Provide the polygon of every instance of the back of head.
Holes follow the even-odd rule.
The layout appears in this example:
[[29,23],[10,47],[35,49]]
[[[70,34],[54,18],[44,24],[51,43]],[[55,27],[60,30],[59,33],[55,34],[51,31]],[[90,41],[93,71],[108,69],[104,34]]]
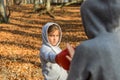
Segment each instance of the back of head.
[[81,7],[81,12],[83,23],[85,30],[86,34],[88,37],[89,38],[93,38],[97,36],[102,33],[111,32],[109,33],[119,31],[120,25],[120,0],[87,0],[84,2],[83,3]]

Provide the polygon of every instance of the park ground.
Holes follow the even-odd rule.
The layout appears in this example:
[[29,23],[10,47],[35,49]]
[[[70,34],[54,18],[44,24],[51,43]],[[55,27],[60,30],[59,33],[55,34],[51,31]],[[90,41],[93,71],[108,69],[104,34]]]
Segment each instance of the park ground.
[[67,6],[62,9],[59,8],[55,9],[54,13],[55,17],[54,19],[47,15],[46,14],[44,15],[39,16],[39,14],[34,12],[33,13],[32,7],[34,6],[30,5],[19,5],[21,6],[14,5],[16,6],[11,6],[11,14],[10,19],[8,24],[0,24],[0,80],[43,80],[43,77],[41,71],[41,63],[39,58],[41,43],[42,45],[41,30],[43,25],[48,22],[55,22],[59,24],[61,26],[63,34],[62,39],[60,46],[63,49],[67,48],[66,47],[66,42],[68,42],[75,47],[83,41],[87,39],[86,35],[85,35],[81,19],[80,10],[80,6],[78,5],[71,6]]

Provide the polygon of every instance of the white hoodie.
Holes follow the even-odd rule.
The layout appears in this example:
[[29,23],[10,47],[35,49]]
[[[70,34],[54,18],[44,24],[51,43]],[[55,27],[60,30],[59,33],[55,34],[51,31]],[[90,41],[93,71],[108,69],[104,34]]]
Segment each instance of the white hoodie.
[[[43,80],[66,80],[68,74],[67,74],[66,70],[65,70],[55,62],[55,57],[59,52],[60,54],[61,50],[58,46],[60,43],[62,35],[61,29],[59,25],[55,23],[50,22],[48,23],[47,24],[43,26],[42,32],[42,36],[43,42],[42,46],[40,50],[40,58],[42,66],[42,72],[45,79]],[[59,28],[61,33],[60,34],[60,39],[57,45],[56,46],[52,46],[49,42],[48,39],[47,35],[48,36],[47,32],[49,27],[54,24],[57,25]]]

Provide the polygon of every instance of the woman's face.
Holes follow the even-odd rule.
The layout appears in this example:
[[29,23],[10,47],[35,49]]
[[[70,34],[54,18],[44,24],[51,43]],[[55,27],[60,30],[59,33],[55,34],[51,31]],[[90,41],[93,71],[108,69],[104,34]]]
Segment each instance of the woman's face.
[[60,36],[59,30],[55,30],[55,31],[49,33],[48,35],[48,39],[49,43],[53,46],[56,46],[59,40]]

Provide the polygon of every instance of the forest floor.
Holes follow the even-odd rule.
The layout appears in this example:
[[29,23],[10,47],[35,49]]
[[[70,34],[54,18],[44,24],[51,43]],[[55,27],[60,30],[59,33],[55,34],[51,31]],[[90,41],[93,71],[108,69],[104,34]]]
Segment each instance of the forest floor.
[[22,5],[18,6],[11,6],[11,14],[10,19],[8,24],[0,24],[0,80],[43,80],[43,77],[41,71],[41,64],[39,56],[40,51],[39,50],[41,46],[42,42],[41,35],[41,30],[43,25],[48,22],[55,22],[59,24],[61,26],[63,34],[62,40],[60,46],[64,50],[66,46],[66,42],[69,42],[71,45],[76,46],[82,41],[86,40],[87,38],[84,32],[84,31],[81,20],[80,13],[80,6],[76,5],[77,6],[67,6],[62,9],[66,10],[64,11],[59,8],[55,9],[54,16],[55,14],[55,18],[54,19],[47,15],[43,15],[39,16],[38,13],[34,13],[33,10],[33,6],[31,5]]

